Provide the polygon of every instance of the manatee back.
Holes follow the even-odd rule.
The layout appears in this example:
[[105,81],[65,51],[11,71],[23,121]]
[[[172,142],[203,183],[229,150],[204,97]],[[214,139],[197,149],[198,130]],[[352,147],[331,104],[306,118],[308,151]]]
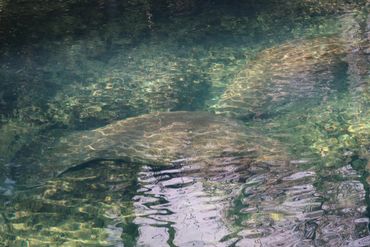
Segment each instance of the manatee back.
[[217,104],[213,107],[216,113],[239,118],[245,118],[254,115],[276,112],[277,107],[285,105],[290,102],[296,102],[301,99],[324,97],[336,86],[329,84],[335,80],[338,72],[342,70],[345,65],[340,58],[344,56],[345,49],[339,38],[331,37],[322,37],[313,39],[293,41],[262,51],[257,58],[236,76],[233,82],[229,85]]
[[259,136],[247,131],[243,123],[217,116],[204,112],[169,112],[167,113],[154,113],[119,121],[97,129],[72,133],[56,138],[52,138],[42,144],[33,145],[37,151],[30,152],[26,155],[20,155],[14,163],[20,167],[17,176],[19,182],[28,184],[36,183],[40,180],[47,179],[57,176],[70,169],[93,160],[102,159],[119,160],[150,165],[168,165],[179,160],[185,160],[200,164],[209,164],[216,163],[222,165],[227,158],[234,157],[246,156],[250,159],[258,156],[259,147],[253,139],[257,140]]

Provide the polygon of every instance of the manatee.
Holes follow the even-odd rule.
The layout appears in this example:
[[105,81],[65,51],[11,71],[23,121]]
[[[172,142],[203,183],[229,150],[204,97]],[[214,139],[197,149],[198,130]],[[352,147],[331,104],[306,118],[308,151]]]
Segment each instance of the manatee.
[[235,163],[246,165],[252,165],[260,159],[281,160],[278,156],[283,154],[282,145],[277,145],[277,142],[262,137],[256,131],[248,130],[242,122],[218,116],[205,112],[179,112],[152,113],[115,122],[106,126],[92,130],[77,132],[57,139],[53,144],[31,145],[30,150],[25,154],[19,155],[18,159],[14,160],[14,164],[20,164],[19,171],[16,175],[19,184],[37,184],[39,179],[49,179],[60,175],[69,169],[95,160],[120,160],[132,163],[151,165],[170,165],[177,162],[186,162],[191,163],[195,166],[209,167],[221,167],[226,164]]
[[335,78],[338,71],[343,70],[343,62],[339,59],[345,55],[345,49],[340,39],[335,37],[319,37],[319,38],[290,41],[272,48],[263,50],[245,69],[240,72],[226,89],[219,101],[213,108],[216,113],[239,118],[246,118],[255,115],[260,115],[266,113],[270,113],[278,107],[288,103],[308,98],[322,98],[327,95],[334,86],[330,84]]

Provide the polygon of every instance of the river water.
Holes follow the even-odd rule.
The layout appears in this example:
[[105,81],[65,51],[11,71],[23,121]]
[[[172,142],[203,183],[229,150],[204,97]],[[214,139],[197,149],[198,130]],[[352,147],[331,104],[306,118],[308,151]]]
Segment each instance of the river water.
[[[157,1],[68,1],[55,3],[39,1],[0,1],[0,170],[0,246],[296,246],[370,246],[369,217],[369,149],[370,145],[369,68],[369,3],[365,1],[261,1]],[[155,127],[157,116],[160,127]],[[196,115],[203,116],[200,123]]]

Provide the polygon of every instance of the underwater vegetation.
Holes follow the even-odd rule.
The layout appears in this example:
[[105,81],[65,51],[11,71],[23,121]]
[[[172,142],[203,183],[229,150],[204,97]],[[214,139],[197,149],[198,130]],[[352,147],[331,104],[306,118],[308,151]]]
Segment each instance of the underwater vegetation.
[[[49,113],[54,122],[61,123],[67,126],[77,126],[82,123],[91,122],[105,123],[142,113],[160,111],[191,110],[200,108],[210,86],[204,72],[199,69],[198,63],[195,58],[182,58],[169,53],[160,54],[157,50],[147,50],[144,55],[136,51],[131,54],[122,54],[125,58],[121,59],[118,57],[105,73],[91,82],[77,82],[65,87],[57,93],[54,99],[50,100],[49,105]],[[156,62],[148,53],[153,52],[152,56],[160,60]],[[130,59],[126,59],[127,55]]]
[[110,246],[114,243],[118,244],[124,242],[125,246],[132,246],[136,229],[132,222],[134,217],[133,206],[130,200],[132,196],[131,191],[135,190],[137,167],[130,166],[117,162],[106,162],[96,162],[92,167],[70,173],[67,179],[60,179],[49,181],[42,187],[35,188],[30,191],[19,191],[12,197],[12,207],[1,205],[0,226],[0,246],[26,246],[31,244],[38,246]]

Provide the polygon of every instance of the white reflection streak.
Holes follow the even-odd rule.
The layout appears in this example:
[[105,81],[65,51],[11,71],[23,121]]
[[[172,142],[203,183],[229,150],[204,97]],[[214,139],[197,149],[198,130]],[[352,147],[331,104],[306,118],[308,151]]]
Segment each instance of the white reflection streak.
[[134,206],[137,217],[134,222],[139,226],[139,231],[138,246],[169,246],[167,241],[171,241],[169,231],[172,227],[175,232],[173,243],[177,246],[223,246],[220,242],[223,236],[227,235],[229,232],[222,219],[222,211],[225,205],[225,201],[221,197],[213,196],[206,192],[203,183],[200,178],[184,176],[170,178],[160,182],[151,170],[141,173],[140,181],[146,192],[136,196]]

